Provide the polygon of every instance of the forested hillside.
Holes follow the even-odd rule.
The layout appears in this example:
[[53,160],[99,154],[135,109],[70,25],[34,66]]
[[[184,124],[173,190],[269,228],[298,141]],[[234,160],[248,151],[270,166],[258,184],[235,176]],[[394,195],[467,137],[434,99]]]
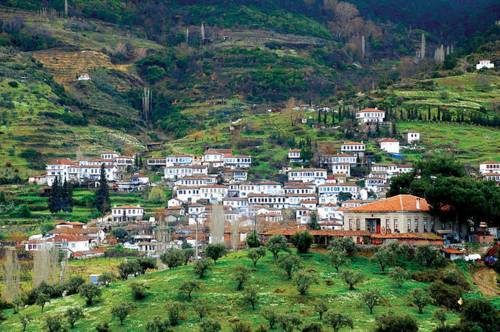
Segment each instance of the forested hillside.
[[[481,74],[465,87],[451,82],[467,82],[478,60],[486,57],[495,60],[498,56],[498,27],[494,23],[499,5],[494,1],[421,1],[414,3],[396,0],[370,1],[307,0],[303,1],[277,0],[135,1],[105,0],[69,0],[66,13],[64,0],[0,0],[0,50],[21,62],[0,73],[5,84],[39,84],[35,81],[23,82],[26,76],[21,69],[29,61],[28,70],[43,73],[59,88],[53,90],[63,115],[55,116],[49,111],[40,112],[41,119],[60,121],[74,130],[94,126],[116,130],[141,142],[175,139],[191,141],[222,129],[241,118],[248,124],[265,121],[264,111],[270,108],[281,109],[287,105],[305,103],[324,104],[334,107],[360,107],[364,105],[413,108],[448,107],[452,115],[465,113],[463,120],[495,126],[498,106],[498,77],[495,71],[487,75]],[[12,118],[12,111],[19,112],[19,104],[9,102],[16,98],[16,90],[10,86],[3,91],[0,109],[3,118]],[[5,158],[23,169],[29,162],[18,155],[23,151],[7,153],[8,143],[1,147]],[[47,158],[58,155],[39,146],[34,149]],[[144,108],[144,88],[151,92],[150,108]],[[36,136],[41,126],[44,121],[34,121],[32,127]],[[280,120],[282,130],[287,133],[294,130]],[[250,136],[265,133],[245,127]],[[10,121],[10,130],[17,130],[16,122]],[[78,142],[74,147],[88,148]],[[64,142],[69,138],[63,134],[60,139]],[[85,74],[90,80],[78,79]],[[306,136],[296,137],[304,141]]]

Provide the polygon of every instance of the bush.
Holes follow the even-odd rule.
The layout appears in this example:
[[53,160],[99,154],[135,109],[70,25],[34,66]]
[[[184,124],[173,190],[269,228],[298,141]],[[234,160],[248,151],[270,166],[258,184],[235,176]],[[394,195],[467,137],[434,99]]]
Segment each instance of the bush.
[[93,284],[85,284],[79,287],[79,294],[83,297],[84,297],[88,306],[92,305],[95,301],[96,299],[100,297],[102,292],[100,288],[97,286]]
[[218,320],[207,318],[206,318],[202,320],[200,324],[200,332],[220,332],[221,330],[221,326]]
[[343,251],[349,256],[353,256],[355,254],[356,250],[356,246],[352,238],[348,237],[341,237],[339,238],[335,238],[331,243],[331,247],[336,250]]
[[167,313],[169,321],[171,326],[176,326],[180,323],[182,311],[183,313],[183,307],[182,303],[177,302],[173,302],[167,305]]
[[112,316],[113,316],[119,319],[120,323],[120,325],[123,325],[123,323],[126,318],[129,314],[131,312],[132,308],[129,304],[125,303],[121,303],[112,307],[111,312]]
[[61,316],[57,315],[51,315],[46,317],[45,322],[46,327],[49,332],[59,332],[64,331],[66,330],[63,325],[63,320]]
[[74,328],[76,322],[84,316],[82,308],[76,307],[72,307],[74,308],[69,308],[66,310],[65,315],[69,324],[71,328]]
[[280,251],[286,251],[287,249],[287,241],[285,237],[281,235],[273,235],[268,241],[266,244],[267,249],[273,254],[273,256],[275,263],[278,259],[278,256]]
[[170,331],[169,325],[170,325],[168,320],[162,320],[161,317],[155,317],[153,320],[148,322],[146,326],[146,331],[151,332],[166,332]]
[[252,332],[252,328],[250,324],[246,322],[242,322],[241,321],[234,323],[231,327],[231,331],[234,332]]
[[146,287],[144,284],[136,282],[130,284],[130,287],[134,300],[140,300],[144,299],[147,295]]
[[198,275],[200,279],[204,278],[204,277],[209,270],[211,266],[211,264],[209,260],[205,259],[199,259],[194,265],[194,273]]
[[318,283],[318,279],[316,275],[311,272],[302,270],[298,272],[297,272],[294,277],[294,283],[296,286],[298,292],[302,295],[306,295],[311,285],[316,284]]
[[260,247],[256,248],[253,248],[248,251],[247,256],[250,260],[251,258],[254,268],[256,267],[257,263],[261,258],[265,257],[266,253],[266,248],[264,247]]
[[216,261],[225,255],[227,251],[225,245],[223,244],[210,244],[206,247],[205,252],[206,256],[210,258],[214,261],[215,265]]
[[179,288],[180,293],[187,297],[190,301],[192,297],[192,292],[195,290],[200,289],[201,285],[200,282],[196,281],[187,280],[183,282]]
[[66,295],[70,295],[78,293],[79,289],[79,287],[85,283],[85,280],[80,276],[73,276],[64,284],[64,288],[66,292]]
[[303,266],[302,260],[297,256],[296,255],[288,254],[288,255],[281,258],[280,258],[279,262],[279,266],[286,272],[288,279],[292,279],[292,276],[293,272],[299,269]]
[[244,288],[244,284],[245,284],[249,277],[250,271],[247,267],[243,265],[238,265],[240,266],[235,267],[233,274],[233,278],[237,283],[236,290],[240,291]]
[[440,281],[436,281],[432,283],[429,289],[430,294],[433,299],[437,305],[441,305],[446,307],[450,309],[458,310],[461,306],[457,303],[462,296],[462,291],[461,287],[448,285]]
[[303,232],[298,232],[294,234],[291,240],[292,243],[296,246],[298,253],[303,254],[307,253],[309,250],[313,242],[313,237],[310,233],[306,231],[301,231]]
[[258,235],[256,231],[255,230],[251,232],[246,239],[247,246],[250,248],[255,248],[260,247],[261,243],[260,243]]
[[375,332],[418,332],[418,326],[416,320],[412,317],[408,315],[401,315],[392,313],[388,313],[377,317],[376,321],[376,325]]
[[342,277],[345,283],[349,286],[349,290],[355,290],[354,286],[359,283],[364,279],[364,277],[360,272],[353,270],[344,270],[346,271],[342,272]]
[[412,279],[419,282],[431,282],[435,281],[439,279],[439,275],[433,270],[428,270],[424,271],[417,271],[412,274]]
[[473,323],[482,328],[483,331],[500,331],[500,314],[490,302],[484,299],[470,299],[465,302],[461,315],[462,317],[462,322]]

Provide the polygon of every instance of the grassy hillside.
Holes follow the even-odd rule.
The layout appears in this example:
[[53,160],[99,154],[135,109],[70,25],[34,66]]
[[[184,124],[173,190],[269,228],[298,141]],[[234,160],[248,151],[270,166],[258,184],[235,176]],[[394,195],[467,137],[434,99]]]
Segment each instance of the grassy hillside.
[[[91,307],[85,307],[83,299],[77,295],[53,300],[45,307],[43,315],[39,306],[29,306],[21,310],[21,314],[28,314],[32,319],[27,331],[40,330],[44,325],[44,320],[47,316],[63,313],[69,307],[84,307],[85,317],[75,325],[78,330],[89,330],[102,322],[110,322],[111,330],[118,329],[132,331],[143,331],[147,323],[157,316],[166,318],[166,305],[175,301],[182,301],[184,309],[180,326],[174,327],[174,331],[195,330],[200,322],[192,307],[199,301],[205,301],[209,308],[208,316],[220,322],[224,331],[229,331],[232,323],[239,321],[248,322],[254,326],[267,323],[262,315],[264,309],[271,309],[277,313],[293,313],[303,317],[303,323],[318,322],[318,317],[314,310],[314,304],[322,300],[327,301],[329,308],[347,314],[354,320],[354,331],[365,331],[374,327],[374,320],[376,316],[390,311],[409,314],[416,318],[421,331],[431,331],[439,323],[432,318],[432,313],[437,309],[434,305],[426,307],[423,314],[418,314],[416,308],[408,304],[408,296],[412,289],[426,288],[429,284],[413,281],[406,281],[402,287],[395,287],[388,274],[382,274],[376,264],[363,257],[354,257],[351,267],[363,273],[365,280],[354,291],[350,291],[323,254],[313,253],[304,257],[305,268],[317,274],[320,282],[312,287],[308,295],[304,296],[300,295],[281,269],[274,265],[270,253],[259,262],[256,269],[251,272],[248,285],[255,285],[258,290],[258,302],[255,311],[248,305],[242,302],[242,292],[236,291],[236,283],[232,278],[235,268],[241,264],[251,268],[251,262],[246,257],[246,251],[230,254],[231,255],[219,261],[202,281],[201,289],[193,291],[193,301],[186,301],[179,293],[179,288],[183,281],[196,279],[191,265],[181,267],[176,269],[150,273],[131,281],[114,283],[108,288],[103,288],[103,295],[100,301]],[[376,307],[372,316],[361,300],[362,291],[377,289],[384,295],[383,305]],[[110,311],[113,306],[125,301],[133,303],[134,307],[121,328],[117,319],[112,317]],[[141,301],[133,301],[129,287],[132,282],[140,282],[147,286],[147,297]],[[7,311],[7,319],[2,326],[8,330],[20,329],[19,315]],[[457,321],[457,314],[449,311],[447,323],[451,324]],[[475,288],[465,298],[481,296]],[[413,271],[421,268],[409,264],[407,268]]]

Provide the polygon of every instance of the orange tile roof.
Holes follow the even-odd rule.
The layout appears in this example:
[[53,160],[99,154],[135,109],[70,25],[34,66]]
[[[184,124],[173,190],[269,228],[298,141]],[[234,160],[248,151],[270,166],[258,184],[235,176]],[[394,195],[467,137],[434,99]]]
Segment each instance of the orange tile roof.
[[374,108],[366,108],[362,110],[361,109],[360,113],[363,112],[383,112],[385,111],[380,109]]
[[401,239],[426,240],[443,241],[443,238],[438,235],[431,233],[385,233],[387,234],[379,233],[373,233],[375,234],[371,234],[371,238],[374,239]]
[[442,251],[449,254],[463,255],[466,253],[462,251],[457,249],[451,248],[442,248],[441,251]]
[[[410,195],[398,195],[385,199],[384,199],[358,207],[351,208],[346,211],[351,212],[417,212],[430,212],[430,206],[425,199],[416,196]],[[419,203],[419,207],[417,207],[417,200]]]
[[380,143],[389,142],[395,142],[393,143],[400,142],[396,139],[390,138],[384,138],[379,140]]

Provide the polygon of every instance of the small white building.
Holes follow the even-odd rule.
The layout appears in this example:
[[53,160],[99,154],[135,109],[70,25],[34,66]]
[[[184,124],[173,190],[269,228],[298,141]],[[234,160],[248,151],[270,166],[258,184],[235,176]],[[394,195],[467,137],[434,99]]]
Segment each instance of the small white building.
[[89,74],[87,73],[82,73],[84,74],[80,74],[78,77],[78,81],[87,81],[91,80],[91,78]]
[[484,162],[480,163],[479,170],[482,175],[489,173],[500,173],[500,162],[494,161],[486,161],[488,162]]
[[337,163],[331,165],[332,174],[336,175],[340,174],[350,177],[350,172],[351,164],[347,163]]
[[366,149],[366,145],[362,142],[345,142],[341,145],[341,149],[342,153],[353,153],[359,155],[365,154],[364,153]]
[[140,205],[134,206],[130,206],[124,205],[126,206],[114,206],[112,209],[112,218],[113,222],[122,222],[124,223],[129,222],[142,221],[144,214],[144,210]]
[[186,166],[175,166],[165,167],[164,172],[164,178],[167,180],[174,180],[189,176],[196,175],[208,175],[208,167],[200,165],[188,165]]
[[225,155],[223,159],[223,166],[225,167],[232,168],[230,169],[250,168],[252,163],[252,157],[247,155],[241,155],[235,156],[231,154],[232,155]]
[[299,169],[293,169],[288,172],[288,181],[294,182],[295,181],[309,183],[313,183],[317,185],[321,184],[326,182],[327,176],[327,172],[325,169],[317,168],[301,168]]
[[494,63],[491,62],[491,60],[479,60],[481,61],[477,64],[476,65],[476,70],[487,69],[493,69],[494,67]]
[[166,165],[177,166],[189,165],[193,164],[194,159],[193,156],[189,155],[170,155],[165,158],[165,161]]
[[396,153],[396,154],[400,152],[400,145],[398,140],[391,138],[384,138],[379,140],[380,149],[388,153]]
[[420,142],[420,133],[416,132],[405,132],[405,139],[408,144],[414,144]]
[[299,149],[289,149],[288,154],[288,158],[289,162],[295,163],[299,163],[302,162],[301,154],[301,150]]
[[356,113],[356,118],[359,122],[364,123],[380,123],[384,121],[385,115],[385,111],[381,110],[377,108],[366,108]]

